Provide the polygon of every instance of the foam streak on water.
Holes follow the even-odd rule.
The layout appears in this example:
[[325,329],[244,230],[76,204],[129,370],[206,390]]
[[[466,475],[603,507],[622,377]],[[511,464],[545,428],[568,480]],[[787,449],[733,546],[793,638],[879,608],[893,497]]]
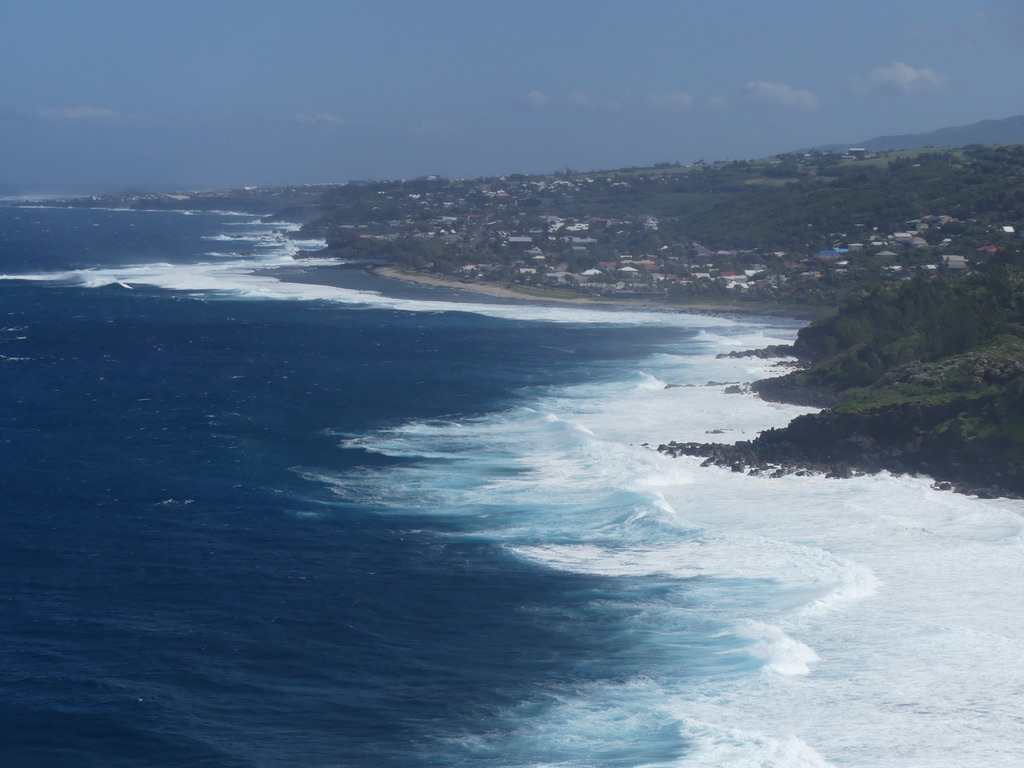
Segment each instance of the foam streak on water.
[[[588,637],[586,658],[555,659],[559,670],[489,709],[415,744],[422,765],[484,767],[704,766],[758,768],[1018,766],[1022,736],[1024,551],[1021,501],[982,501],[932,490],[928,480],[884,475],[839,481],[818,477],[756,478],[700,465],[699,458],[669,459],[654,450],[659,442],[749,439],[765,428],[782,425],[806,409],[764,402],[726,386],[773,374],[771,362],[715,357],[716,353],[793,340],[797,323],[571,307],[433,302],[364,290],[283,282],[265,269],[293,264],[297,246],[259,223],[238,216],[229,233],[199,243],[219,253],[199,259],[53,260],[54,268],[9,269],[8,279],[97,288],[114,284],[199,294],[205,299],[305,302],[381,311],[379,322],[414,333],[409,317],[459,311],[451,338],[475,322],[509,321],[508,333],[550,334],[553,327],[656,329],[679,337],[642,354],[581,362],[576,384],[525,387],[505,410],[439,420],[407,420],[360,433],[332,428],[330,403],[314,413],[343,456],[364,455],[368,461],[321,461],[321,455],[303,451],[298,484],[318,489],[306,506],[322,516],[351,515],[419,522],[431,535],[500,555],[500,563],[558,585],[545,593],[565,597],[557,606],[523,599],[515,615],[566,637]],[[251,369],[232,357],[228,362],[271,383],[279,359]],[[233,401],[217,420],[257,421]],[[333,715],[348,701],[344,679],[333,687]],[[30,332],[11,324],[3,341],[12,345]],[[301,402],[321,391],[311,383],[295,389]],[[280,395],[272,407],[296,406]],[[339,594],[317,603],[317,614]],[[205,371],[187,372],[207,384]]]
[[[415,424],[347,441],[344,447],[420,460],[375,477],[321,477],[342,496],[384,514],[395,509],[460,519],[466,535],[500,541],[514,557],[553,570],[620,579],[624,593],[590,609],[611,617],[631,605],[630,642],[646,650],[627,678],[554,692],[548,701],[510,710],[490,737],[468,736],[452,748],[481,760],[491,754],[534,757],[501,765],[922,766],[1013,765],[1019,754],[1020,720],[1015,701],[1024,685],[1020,623],[1024,566],[1020,502],[984,501],[931,490],[928,480],[884,475],[839,481],[821,477],[755,478],[699,465],[698,458],[667,459],[642,442],[705,440],[711,430],[725,430],[726,439],[746,439],[765,428],[783,424],[802,409],[766,403],[706,381],[748,381],[770,372],[762,361],[716,359],[711,355],[755,340],[731,323],[727,332],[708,327],[694,344],[707,353],[697,357],[660,353],[617,381],[538,393],[522,408],[473,421]],[[620,747],[634,757],[615,757]]]

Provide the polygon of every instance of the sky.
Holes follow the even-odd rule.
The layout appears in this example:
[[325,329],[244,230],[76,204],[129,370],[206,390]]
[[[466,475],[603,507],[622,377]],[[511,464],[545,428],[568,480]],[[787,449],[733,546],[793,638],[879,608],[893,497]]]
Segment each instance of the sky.
[[0,188],[40,191],[117,191],[127,189],[193,189],[411,178],[430,174],[465,178],[562,170],[592,171],[658,163],[748,159],[834,142],[855,144],[880,135],[915,133],[1024,114],[1024,4],[1019,0],[774,0],[245,0],[36,0],[5,5],[0,39]]

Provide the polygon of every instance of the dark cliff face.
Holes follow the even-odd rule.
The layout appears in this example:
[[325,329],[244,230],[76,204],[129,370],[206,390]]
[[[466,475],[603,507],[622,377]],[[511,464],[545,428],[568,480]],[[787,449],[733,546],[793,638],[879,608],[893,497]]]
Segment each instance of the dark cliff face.
[[958,399],[938,406],[896,405],[861,413],[843,413],[832,410],[797,417],[786,427],[766,431],[754,440],[730,445],[689,443],[658,446],[663,453],[707,456],[706,464],[730,467],[734,470],[772,475],[813,470],[838,477],[882,471],[929,475],[945,486],[987,497],[1024,495],[1024,459],[1004,435],[971,435],[964,427],[980,420],[989,421],[998,417],[999,398]]

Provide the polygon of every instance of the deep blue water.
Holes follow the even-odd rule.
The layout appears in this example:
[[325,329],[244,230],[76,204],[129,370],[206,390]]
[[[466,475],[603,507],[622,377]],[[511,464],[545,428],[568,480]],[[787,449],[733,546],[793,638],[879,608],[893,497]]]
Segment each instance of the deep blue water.
[[926,478],[755,478],[660,455],[653,446],[669,440],[745,439],[802,411],[762,401],[731,385],[773,374],[773,362],[717,354],[793,340],[799,322],[505,301],[386,279],[318,260],[279,230],[242,214],[0,208],[0,768],[168,768],[680,768],[960,767],[1019,764],[1020,632],[1023,526],[1019,501],[985,501],[934,491]]
[[[576,746],[540,739],[509,748],[518,726],[558,697],[596,682],[624,681],[659,664],[628,629],[642,608],[630,602],[631,581],[541,569],[512,553],[463,516],[423,515],[414,492],[385,511],[366,500],[366,487],[387,483],[397,466],[422,466],[427,459],[365,449],[351,440],[407,425],[469,421],[517,408],[529,395],[580,382],[612,381],[624,366],[694,333],[681,328],[520,320],[456,311],[423,312],[331,302],[263,299],[145,286],[84,287],[80,278],[61,275],[52,280],[0,281],[0,432],[3,538],[0,547],[0,740],[4,766],[217,766],[608,765],[660,764],[686,752],[686,743],[672,723],[655,716],[633,735],[643,744]],[[210,243],[201,239],[245,218],[34,209],[2,210],[0,272],[35,275],[109,265],[198,261]],[[324,477],[359,478],[364,490],[347,495]],[[642,586],[649,600],[671,590],[678,602],[684,594],[656,583]],[[428,469],[443,485],[449,468],[442,459]],[[694,648],[706,641],[694,625]],[[618,606],[595,613],[594,603]]]

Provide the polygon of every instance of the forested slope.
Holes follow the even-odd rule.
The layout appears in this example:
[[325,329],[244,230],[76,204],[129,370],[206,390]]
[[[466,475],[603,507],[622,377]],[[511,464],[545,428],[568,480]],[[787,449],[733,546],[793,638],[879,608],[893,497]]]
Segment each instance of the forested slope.
[[838,403],[823,412],[799,417],[784,428],[766,431],[755,440],[731,446],[687,444],[664,447],[669,452],[711,456],[711,462],[760,471],[808,466],[839,475],[858,470],[924,473],[965,490],[986,495],[1024,495],[1024,272],[1017,263],[1002,263],[976,274],[880,285],[854,298],[834,316],[817,321],[801,331],[793,351],[804,360],[805,368],[781,378],[759,381],[754,388],[767,398],[794,399],[793,392],[830,393]]

